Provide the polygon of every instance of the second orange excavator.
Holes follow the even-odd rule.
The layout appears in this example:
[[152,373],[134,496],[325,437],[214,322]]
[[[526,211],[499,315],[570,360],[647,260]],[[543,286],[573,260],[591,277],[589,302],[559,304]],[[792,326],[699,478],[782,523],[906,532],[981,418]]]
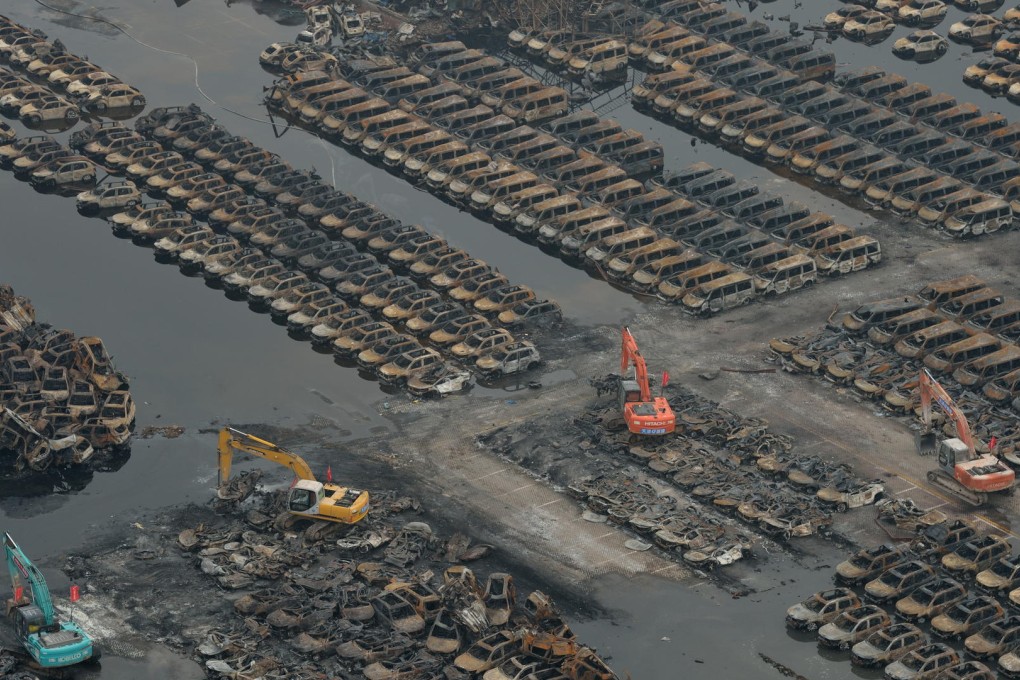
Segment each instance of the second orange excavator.
[[[1015,472],[992,454],[978,455],[969,424],[965,416],[953,400],[926,368],[921,370],[918,387],[920,394],[925,430],[917,435],[917,451],[923,455],[938,452],[938,469],[927,472],[927,479],[931,484],[947,491],[975,506],[979,506],[987,501],[989,493],[1002,492],[1011,492],[1015,483]],[[933,400],[954,424],[957,437],[938,440],[936,434],[932,429],[931,405]]]
[[[624,327],[622,331],[621,379],[619,386],[619,397],[624,419],[630,432],[639,435],[664,435],[675,432],[675,415],[666,398],[662,396],[652,397],[646,363],[638,348],[635,340],[628,328]],[[628,376],[628,371],[633,366],[633,377]]]

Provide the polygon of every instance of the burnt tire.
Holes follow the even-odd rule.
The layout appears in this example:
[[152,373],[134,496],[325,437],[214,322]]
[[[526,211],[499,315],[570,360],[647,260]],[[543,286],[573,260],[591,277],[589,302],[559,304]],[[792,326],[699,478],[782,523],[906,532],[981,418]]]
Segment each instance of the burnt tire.
[[86,183],[90,183],[94,181],[95,180],[95,176],[91,173],[86,175],[82,178],[82,181]]
[[65,117],[68,121],[75,120],[79,119],[79,111],[75,108],[71,108],[66,112]]
[[131,100],[131,107],[140,107],[144,106],[145,102],[145,97],[137,96]]
[[98,113],[102,113],[106,112],[107,108],[108,108],[106,102],[99,101],[92,107],[94,112]]
[[948,48],[947,44],[943,42],[938,44],[935,51],[939,55],[943,55],[947,52]]
[[849,509],[848,503],[842,502],[837,504],[836,508],[838,512],[843,513],[847,512]]
[[37,126],[41,124],[42,121],[40,116],[37,114],[33,114],[29,116],[28,115],[26,123]]

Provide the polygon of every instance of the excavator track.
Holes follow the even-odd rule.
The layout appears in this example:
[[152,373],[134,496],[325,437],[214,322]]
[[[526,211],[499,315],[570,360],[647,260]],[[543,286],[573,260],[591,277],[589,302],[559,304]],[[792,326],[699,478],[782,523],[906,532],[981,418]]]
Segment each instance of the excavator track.
[[961,484],[949,475],[941,471],[928,471],[927,478],[930,484],[945,491],[977,508],[986,503],[988,499],[988,494],[983,492],[978,492],[968,489]]

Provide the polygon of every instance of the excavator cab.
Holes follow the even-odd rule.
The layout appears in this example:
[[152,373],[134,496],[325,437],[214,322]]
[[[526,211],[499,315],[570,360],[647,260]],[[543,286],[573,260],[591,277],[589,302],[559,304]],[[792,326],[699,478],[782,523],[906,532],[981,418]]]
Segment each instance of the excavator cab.
[[619,398],[621,410],[627,409],[627,404],[641,402],[641,391],[637,381],[633,380],[624,379],[619,382]]
[[[958,460],[962,462],[970,459],[968,446],[957,438],[948,438],[939,443],[938,448],[938,463],[941,468],[950,474],[955,476],[955,469]],[[933,437],[932,449],[935,449],[935,441]]]
[[288,509],[293,513],[312,515],[318,515],[318,507],[324,495],[323,490],[323,484],[309,480],[300,480],[292,487],[288,500]]

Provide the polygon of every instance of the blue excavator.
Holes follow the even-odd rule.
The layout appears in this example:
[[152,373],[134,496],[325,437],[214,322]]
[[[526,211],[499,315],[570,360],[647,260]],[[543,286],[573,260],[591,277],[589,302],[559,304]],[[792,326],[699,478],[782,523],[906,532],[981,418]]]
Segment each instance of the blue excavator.
[[86,632],[72,621],[61,621],[57,619],[50,593],[43,575],[6,532],[2,540],[12,584],[13,597],[6,602],[8,618],[13,624],[16,635],[31,657],[33,662],[43,669],[57,669],[75,665],[98,657],[98,650]]

